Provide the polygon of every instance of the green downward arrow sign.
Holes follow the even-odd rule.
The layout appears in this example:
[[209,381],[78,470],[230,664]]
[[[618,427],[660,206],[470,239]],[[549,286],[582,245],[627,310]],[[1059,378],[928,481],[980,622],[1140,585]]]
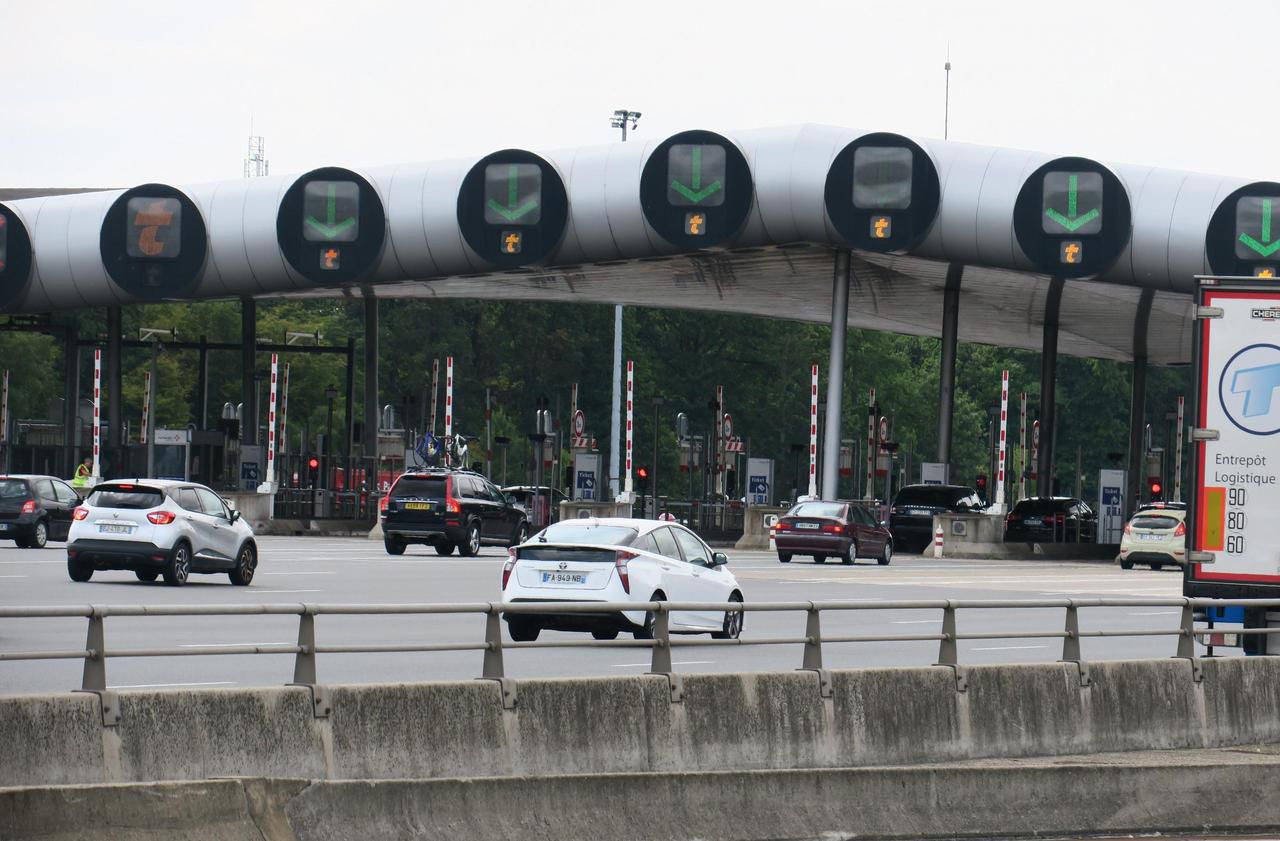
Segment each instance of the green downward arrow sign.
[[1247,247],[1263,257],[1269,257],[1280,249],[1280,238],[1271,243],[1272,199],[1262,199],[1261,242],[1246,233],[1241,233],[1239,239]]
[[1045,215],[1054,222],[1073,233],[1100,215],[1100,208],[1094,208],[1081,215],[1077,216],[1078,185],[1078,175],[1071,173],[1068,177],[1068,207],[1065,215],[1052,208],[1045,209]]
[[487,199],[487,206],[509,222],[514,222],[540,206],[537,196],[532,196],[523,203],[518,203],[518,166],[513,164],[508,167],[508,189],[507,203],[506,207],[493,199]]
[[354,216],[346,218],[340,222],[336,222],[336,185],[331,183],[328,187],[327,196],[327,222],[322,222],[309,215],[305,218],[305,223],[309,225],[325,238],[330,240],[335,239],[344,231],[356,224],[357,220]]
[[718,179],[704,187],[701,186],[702,176],[702,151],[700,146],[694,146],[692,150],[691,167],[690,175],[692,186],[687,186],[674,178],[671,183],[671,188],[694,204],[698,204],[710,196],[722,189],[722,182]]

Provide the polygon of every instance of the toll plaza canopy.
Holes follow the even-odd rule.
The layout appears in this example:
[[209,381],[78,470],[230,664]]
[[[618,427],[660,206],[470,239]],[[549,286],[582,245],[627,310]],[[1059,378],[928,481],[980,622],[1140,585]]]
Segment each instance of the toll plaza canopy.
[[0,312],[33,313],[153,301],[306,296],[465,298],[611,303],[740,313],[817,322],[831,320],[833,254],[852,251],[849,326],[915,335],[941,336],[944,289],[959,286],[959,339],[1039,350],[1051,280],[1065,278],[1059,316],[1059,348],[1075,356],[1132,359],[1136,318],[1149,306],[1148,361],[1159,365],[1189,362],[1196,274],[1268,275],[1280,264],[1280,219],[1272,231],[1272,206],[1280,207],[1280,184],[825,126],[808,125],[724,134],[689,130],[660,141],[534,152],[509,148],[478,158],[361,169],[329,167],[302,174],[180,186],[148,184],[129,189],[24,198],[1,194],[0,231]]

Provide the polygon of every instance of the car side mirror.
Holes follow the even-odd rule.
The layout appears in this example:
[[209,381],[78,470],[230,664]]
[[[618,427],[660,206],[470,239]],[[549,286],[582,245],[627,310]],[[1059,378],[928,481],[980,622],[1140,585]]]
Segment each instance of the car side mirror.
[[889,522],[886,520],[881,520],[879,524],[882,528],[889,528]]
[[725,553],[715,552],[712,557],[712,567],[726,565],[729,563],[729,559]]
[[230,523],[234,524],[240,517],[240,513],[236,510],[231,510],[229,519]]

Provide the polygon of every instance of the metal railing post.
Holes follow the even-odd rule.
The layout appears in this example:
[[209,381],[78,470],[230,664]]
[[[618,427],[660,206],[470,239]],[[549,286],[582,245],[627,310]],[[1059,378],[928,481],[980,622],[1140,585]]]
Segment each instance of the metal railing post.
[[823,666],[822,647],[822,639],[820,621],[820,611],[812,601],[807,613],[806,629],[805,634],[806,638],[804,648],[802,669],[821,670]]
[[1079,632],[1078,609],[1073,600],[1066,609],[1065,631],[1066,635],[1063,640],[1063,647],[1061,660],[1069,662],[1080,662],[1081,656]]
[[947,600],[947,604],[944,610],[942,633],[939,650],[937,665],[958,666],[958,654],[956,638],[956,610],[951,600]]
[[309,605],[304,605],[300,617],[297,644],[300,650],[296,653],[293,684],[315,685],[317,676],[315,649],[314,608]]
[[484,652],[482,677],[489,679],[500,679],[504,677],[503,649],[501,630],[501,620],[498,606],[491,603],[486,616],[485,637],[486,646]]
[[1181,626],[1176,657],[1188,660],[1192,668],[1193,680],[1197,683],[1201,682],[1203,676],[1200,658],[1195,655],[1194,621],[1194,611],[1190,600],[1184,600],[1181,618]]
[[650,673],[658,674],[671,674],[673,670],[670,642],[669,623],[669,611],[665,604],[660,602],[656,605],[654,635]]
[[86,644],[87,654],[84,663],[81,690],[99,692],[106,690],[105,663],[105,646],[104,617],[99,607],[94,607],[88,621]]

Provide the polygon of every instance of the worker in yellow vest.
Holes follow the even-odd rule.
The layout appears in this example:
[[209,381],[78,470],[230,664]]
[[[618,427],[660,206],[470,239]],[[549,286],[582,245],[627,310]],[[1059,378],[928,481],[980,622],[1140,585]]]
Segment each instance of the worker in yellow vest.
[[75,488],[83,488],[87,487],[92,474],[92,457],[86,456],[81,463],[77,467],[73,478],[70,484]]

